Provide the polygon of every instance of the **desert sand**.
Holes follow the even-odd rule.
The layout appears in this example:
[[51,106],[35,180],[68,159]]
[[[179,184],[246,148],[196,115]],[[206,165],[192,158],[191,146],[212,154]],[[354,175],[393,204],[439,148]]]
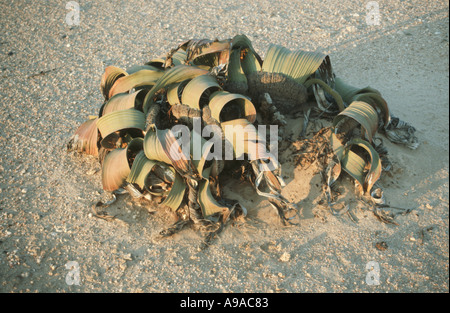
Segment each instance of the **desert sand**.
[[[175,2],[142,1],[79,1],[80,15],[78,26],[71,23],[65,1],[0,1],[0,292],[193,292],[320,293],[449,292],[449,36],[448,1],[413,0],[379,1],[379,25],[368,24],[366,18],[369,13],[365,1],[212,1],[204,2],[183,0]],[[286,182],[283,194],[300,208],[299,226],[283,227],[272,207],[245,182],[224,181],[224,195],[241,201],[249,211],[244,223],[229,224],[208,249],[200,250],[200,234],[188,228],[168,239],[158,240],[158,233],[173,222],[171,215],[155,205],[139,203],[124,195],[110,210],[118,217],[110,222],[93,217],[91,207],[97,201],[111,198],[102,188],[100,167],[95,158],[66,152],[66,144],[78,126],[90,115],[96,115],[103,100],[100,91],[100,78],[106,66],[129,67],[163,55],[183,41],[193,38],[225,39],[244,33],[251,39],[255,49],[263,58],[271,42],[292,49],[316,50],[329,54],[336,75],[357,87],[372,86],[380,91],[394,114],[416,127],[420,145],[415,151],[384,139],[393,167],[391,173],[385,173],[379,182],[389,205],[412,209],[410,213],[396,217],[397,225],[381,223],[361,202],[348,200],[359,222],[352,221],[347,215],[336,216],[320,201],[323,197],[320,179],[310,168],[302,168],[286,161],[282,166]],[[294,134],[302,122],[291,117],[290,129]],[[369,275],[374,263],[378,266],[376,283]],[[342,185],[350,194],[354,190],[344,181]]]

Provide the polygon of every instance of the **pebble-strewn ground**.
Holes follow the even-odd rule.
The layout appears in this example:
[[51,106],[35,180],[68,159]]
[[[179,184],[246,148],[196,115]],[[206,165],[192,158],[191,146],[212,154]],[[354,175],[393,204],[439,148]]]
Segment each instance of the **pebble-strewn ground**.
[[[449,158],[449,91],[449,50],[448,1],[415,0],[378,1],[380,25],[368,25],[365,20],[368,13],[365,1],[215,1],[80,1],[80,24],[71,26],[66,23],[66,1],[0,1],[0,292],[448,292],[449,288]],[[245,224],[238,227],[229,226],[208,250],[198,251],[199,235],[188,229],[170,239],[156,242],[155,235],[172,221],[164,212],[149,214],[145,208],[125,197],[118,204],[119,220],[109,223],[91,216],[91,204],[109,196],[102,190],[99,166],[94,159],[65,152],[66,143],[78,126],[90,115],[96,114],[102,102],[99,84],[105,66],[112,65],[126,68],[163,55],[182,41],[193,38],[227,38],[246,33],[263,59],[270,42],[292,49],[319,50],[329,54],[336,73],[355,86],[371,86],[380,90],[394,113],[415,126],[422,145],[415,151],[386,142],[395,170],[381,180],[388,201],[393,205],[415,208],[412,213],[397,218],[399,226],[382,224],[370,213],[360,209],[358,225],[344,217],[336,217],[324,208],[316,207],[312,188],[303,180],[299,169],[289,173],[286,195],[300,200],[303,217],[299,227],[283,228],[266,202],[254,195],[250,186],[229,186],[229,193],[240,192],[242,199],[256,203]],[[376,261],[380,268],[380,285],[368,285],[366,263]],[[79,265],[80,285],[70,285],[74,278],[66,266],[70,261]],[[382,240],[388,245],[386,251],[375,247]]]

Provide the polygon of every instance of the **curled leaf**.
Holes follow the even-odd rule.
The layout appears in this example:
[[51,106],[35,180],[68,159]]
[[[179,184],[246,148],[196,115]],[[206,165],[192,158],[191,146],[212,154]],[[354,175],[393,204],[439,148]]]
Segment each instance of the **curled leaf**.
[[98,147],[98,140],[99,138],[98,133],[98,129],[96,123],[98,118],[88,120],[78,127],[78,128],[72,137],[69,141],[67,147],[69,151],[75,151],[92,155],[97,157],[99,152]]
[[293,52],[282,46],[271,44],[266,54],[266,56],[262,65],[262,71],[274,73],[282,73],[290,77],[291,77],[299,83],[303,83],[312,75],[317,71],[327,56],[318,52],[311,52],[299,50]]
[[145,128],[145,118],[143,113],[137,110],[133,109],[128,109],[124,110],[116,111],[110,113],[103,116],[97,120],[97,126],[101,134],[102,138],[101,145],[108,149],[113,149],[116,147],[116,143],[120,137],[119,131],[127,131],[131,133],[133,137],[143,137],[143,131]]
[[164,205],[170,208],[174,211],[176,211],[182,204],[185,195],[186,189],[186,184],[181,176],[177,173],[171,168],[174,174],[175,178],[175,179],[171,188],[167,196],[162,203],[162,205]]
[[100,87],[103,95],[104,95],[106,101],[107,99],[108,101],[109,97],[110,91],[116,81],[120,78],[129,74],[124,70],[120,68],[113,66],[108,66],[105,70],[104,74],[102,75]]
[[147,159],[143,150],[141,150],[136,156],[131,168],[130,172],[126,180],[128,182],[132,184],[137,184],[143,191],[145,186],[145,181],[148,175],[153,168],[157,163],[156,161]]
[[361,187],[363,186],[365,178],[364,169],[365,169],[366,163],[364,159],[354,152],[350,150],[347,150],[347,151],[343,156],[341,160],[341,164],[343,169],[358,182]]
[[[364,102],[359,101],[355,101],[350,104],[350,106],[336,116],[333,120],[333,126],[335,127],[335,131],[339,132],[344,128],[346,132],[351,131],[353,127],[347,127],[348,123],[346,124],[348,118],[352,119],[362,126],[362,131],[367,135],[369,142],[372,142],[373,135],[376,133],[378,126],[378,117],[377,113],[374,108],[370,105]],[[357,125],[351,124],[355,126]]]
[[210,75],[201,75],[196,77],[189,81],[182,92],[181,101],[182,104],[190,106],[191,108],[200,109],[204,106],[208,104],[210,95],[214,92],[222,89],[215,78]]
[[155,95],[160,89],[165,88],[172,84],[181,82],[188,79],[191,79],[200,75],[208,74],[208,71],[191,66],[183,65],[178,65],[174,67],[164,72],[164,73],[152,88],[147,94],[144,100],[143,109],[146,115]]
[[377,152],[370,143],[358,138],[354,138],[345,145],[350,149],[354,145],[361,147],[366,150],[370,157],[369,163],[370,167],[368,172],[365,177],[364,181],[363,186],[365,192],[370,193],[374,184],[378,181],[381,175],[382,169],[381,161]]
[[145,86],[149,89],[156,84],[157,80],[163,75],[163,72],[158,70],[150,70],[144,69],[136,72],[130,75],[124,76],[116,80],[114,84],[111,88],[109,92],[109,98],[110,98],[117,94],[127,92],[134,88],[139,87]]
[[168,103],[172,106],[182,104],[181,97],[182,92],[184,88],[186,85],[190,80],[189,79],[184,81],[170,85],[167,89],[167,99]]
[[204,175],[208,178],[202,180],[199,184],[199,189],[198,202],[202,210],[203,216],[206,218],[218,213],[223,213],[227,211],[228,207],[220,204],[216,201],[212,195],[210,188],[209,179],[209,175],[211,168],[207,168],[209,169],[205,169]]
[[144,138],[144,147],[143,145],[145,155],[148,159],[163,162],[167,164],[172,164],[172,160],[168,157],[163,148],[159,138],[163,135],[158,136],[158,133],[165,131],[156,129],[157,130],[149,130],[146,134]]
[[139,108],[139,102],[142,102],[144,95],[145,97],[146,90],[139,90],[132,93],[122,93],[116,94],[109,99],[104,106],[102,110],[102,114],[100,115],[105,115],[112,112],[117,111],[133,108]]
[[379,112],[380,118],[383,122],[384,126],[388,125],[390,121],[390,115],[388,106],[385,100],[381,95],[379,91],[370,87],[360,88],[355,87],[347,84],[340,78],[336,76],[334,89],[338,92],[344,101],[349,104],[355,101],[362,101],[367,103],[371,105]]
[[247,97],[237,94],[230,93],[225,91],[217,91],[210,95],[210,100],[209,105],[211,112],[211,116],[215,119],[220,122],[224,122],[239,119],[245,118],[252,124],[256,119],[256,112],[255,108],[253,104]]
[[238,93],[243,94],[247,93],[248,87],[247,78],[242,67],[241,62],[241,49],[234,49],[231,53],[229,60],[228,67],[228,75],[225,87],[226,90],[233,93]]
[[106,191],[113,191],[118,189],[123,186],[129,174],[130,174],[132,161],[142,148],[143,146],[143,138],[137,138],[132,140],[126,148],[119,148],[115,149],[107,154],[103,162],[102,167],[102,179],[103,189]]

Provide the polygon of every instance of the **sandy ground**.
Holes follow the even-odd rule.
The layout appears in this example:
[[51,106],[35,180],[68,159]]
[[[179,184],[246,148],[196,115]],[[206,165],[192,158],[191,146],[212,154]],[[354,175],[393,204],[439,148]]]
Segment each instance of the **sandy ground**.
[[[366,25],[366,2],[353,0],[335,1],[210,1],[206,3],[185,0],[173,2],[80,0],[80,23],[76,27],[66,24],[66,1],[10,1],[0,0],[0,292],[369,292],[449,292],[449,54],[448,1],[379,1],[380,25]],[[263,58],[269,43],[276,43],[292,49],[319,50],[329,54],[336,73],[350,84],[362,87],[369,85],[381,91],[393,113],[415,126],[421,145],[416,151],[386,142],[394,169],[392,175],[384,175],[380,182],[390,205],[414,209],[410,214],[397,217],[398,226],[384,224],[362,206],[354,208],[359,221],[355,223],[346,216],[333,216],[325,206],[319,205],[320,191],[319,180],[305,169],[286,164],[285,171],[287,185],[283,193],[301,208],[301,225],[287,228],[282,226],[267,201],[257,196],[250,185],[228,182],[225,193],[244,202],[250,211],[245,223],[238,226],[229,225],[210,248],[199,251],[199,234],[189,229],[163,241],[155,240],[157,233],[173,221],[163,210],[150,214],[145,207],[124,196],[114,209],[119,213],[117,221],[108,222],[92,217],[90,205],[109,196],[102,190],[99,167],[95,159],[66,152],[65,145],[79,124],[92,114],[96,114],[102,102],[99,86],[101,75],[108,64],[126,68],[164,54],[183,40],[194,38],[228,38],[241,33],[246,34]],[[371,285],[366,265],[372,261],[379,265],[379,284]],[[78,264],[79,284],[72,268],[66,264]],[[388,248],[380,251],[375,245],[384,241]]]

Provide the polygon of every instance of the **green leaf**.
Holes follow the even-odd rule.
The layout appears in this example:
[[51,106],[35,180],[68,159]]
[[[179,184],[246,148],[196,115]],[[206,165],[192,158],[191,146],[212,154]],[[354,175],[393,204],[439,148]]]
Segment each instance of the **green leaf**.
[[187,55],[186,51],[180,50],[175,53],[174,53],[172,57],[172,61],[174,66],[181,65],[185,64],[187,59]]
[[239,159],[244,159],[244,154],[248,155],[249,160],[255,160],[266,159],[267,154],[266,151],[266,140],[259,135],[255,126],[246,119],[237,119],[229,121],[223,122],[222,121],[221,126],[224,133],[225,139],[228,143],[232,145],[234,153],[234,158]]
[[186,190],[186,184],[181,176],[177,173],[175,171],[172,167],[169,168],[172,170],[175,177],[175,180],[167,196],[162,203],[162,205],[164,205],[172,209],[174,212],[179,208],[183,201]]
[[158,66],[160,65],[154,66],[153,66],[149,64],[144,64],[146,65],[135,65],[127,69],[126,72],[130,75],[142,70],[148,70],[158,72],[162,72],[163,70]]
[[165,66],[166,58],[164,57],[158,57],[160,58],[155,58],[144,64],[150,66],[151,66],[158,69],[163,70]]
[[217,213],[222,213],[227,211],[229,207],[219,204],[214,198],[210,189],[209,176],[211,169],[212,168],[208,168],[204,170],[204,175],[208,179],[202,179],[199,184],[198,202],[202,210],[203,217],[207,218]]
[[[247,60],[245,55],[242,62],[248,64],[243,64],[244,70],[253,68],[258,71],[261,70],[261,64],[263,63],[261,58],[254,49],[251,42],[247,36],[243,35],[237,35],[232,38],[231,43],[231,49],[240,49],[241,51],[246,50],[248,58]],[[248,75],[247,71],[244,72]]]
[[343,169],[351,176],[362,186],[364,185],[365,176],[364,173],[365,166],[366,164],[363,158],[362,158],[357,154],[350,150],[346,150],[341,160],[341,164]]
[[332,89],[330,86],[320,79],[314,78],[312,78],[307,80],[304,84],[305,87],[308,88],[313,85],[315,84],[319,85],[322,89],[333,97],[337,104],[340,111],[342,112],[345,108],[343,100],[339,93]]
[[390,114],[388,106],[385,100],[381,95],[379,91],[370,87],[360,88],[355,87],[345,83],[341,78],[337,77],[335,79],[335,85],[334,89],[340,94],[343,100],[347,103],[351,103],[355,101],[362,101],[367,103],[371,105],[375,108],[380,112],[380,116],[383,118],[384,126],[388,125],[390,121]]
[[168,102],[171,106],[181,104],[181,100],[180,98],[182,89],[185,87],[181,85],[185,85],[188,81],[189,80],[184,80],[186,81],[170,85],[167,89],[167,100]]
[[189,155],[187,156],[183,154],[182,148],[170,129],[161,130],[157,129],[153,130],[149,130],[146,134],[144,140],[144,151],[148,159],[160,161],[173,166],[178,173],[183,176],[188,175],[193,175],[198,176],[198,175]]
[[149,160],[145,155],[144,151],[142,149],[137,155],[132,165],[131,170],[126,180],[128,183],[136,184],[143,190],[145,185],[145,181],[148,175],[153,168],[157,163],[157,162],[153,160]]
[[244,54],[241,61],[241,66],[244,72],[247,76],[254,72],[262,71],[261,70],[262,68],[259,60],[256,53],[251,50],[247,50],[249,51],[244,51]]
[[351,145],[356,145],[361,147],[365,149],[368,153],[370,157],[370,168],[365,178],[363,186],[365,191],[369,193],[376,181],[378,181],[381,176],[382,169],[381,160],[377,152],[371,144],[364,140],[356,138],[348,142],[347,142],[346,146],[351,149]]
[[370,87],[360,88],[355,87],[348,84],[343,81],[340,77],[336,77],[335,80],[335,84],[334,88],[342,97],[345,102],[350,103],[354,101],[354,97],[358,95],[358,94],[371,93],[375,93],[380,94],[377,90]]
[[155,160],[171,165],[173,161],[166,155],[159,138],[163,136],[161,134],[159,137],[157,133],[162,133],[168,130],[162,130],[157,129],[153,130],[149,130],[146,134],[144,138],[144,152],[147,158],[151,160]]
[[102,111],[102,115],[104,115],[117,111],[129,109],[134,108],[136,108],[136,101],[137,96],[145,93],[145,90],[141,90],[131,93],[120,93],[115,95],[108,100],[104,107]]
[[349,118],[354,120],[362,126],[363,130],[367,135],[369,142],[372,142],[372,136],[376,133],[378,126],[378,115],[374,108],[370,105],[364,102],[360,101],[355,101],[350,104],[350,106],[336,116],[333,120],[333,126],[335,127],[335,131],[338,132],[342,124],[340,123],[346,123],[346,119]]
[[247,78],[241,66],[241,49],[233,49],[229,58],[228,71],[227,77],[226,86],[227,91],[238,93],[246,93],[248,88]]
[[382,96],[380,94],[376,93],[362,93],[364,94],[359,94],[354,97],[354,101],[362,101],[367,103],[371,105],[380,112],[380,117],[381,115],[385,128],[389,123],[391,119],[391,118],[388,106],[386,102]]
[[[191,157],[192,163],[196,170],[203,178],[207,179],[209,175],[209,172],[206,173],[205,170],[208,166],[215,169],[218,169],[217,164],[217,159],[208,160],[208,156],[211,152],[212,147],[214,146],[214,142],[209,142],[194,131],[191,131],[190,144]],[[198,151],[198,156],[196,155],[197,151],[193,151],[198,147],[194,146],[196,138],[193,137],[197,135],[200,140],[200,151]]]
[[212,76],[207,74],[198,76],[189,81],[182,92],[181,101],[182,104],[190,106],[191,108],[200,109],[206,104],[208,104],[210,94],[218,90],[222,90],[216,79]]
[[[104,115],[96,121],[97,125],[102,137],[101,145],[106,148],[110,149],[115,148],[114,143],[118,140],[116,132],[123,130],[132,130],[134,137],[139,137],[143,136],[143,131],[145,128],[145,117],[143,113],[137,110],[133,109],[127,109],[125,110],[117,111]],[[109,136],[113,136],[117,139],[111,141]]]
[[[184,181],[181,176],[176,173],[173,167],[147,158],[144,151],[140,151],[136,156],[131,169],[130,173],[127,178],[127,182],[137,184],[142,190],[145,188],[153,195],[160,197],[166,197],[161,204],[170,207],[174,212],[178,209],[183,200],[186,188]],[[154,175],[152,171],[154,169],[159,169],[160,172],[170,171],[170,175],[165,175],[165,179],[170,179],[168,181],[157,178],[150,179],[149,175]],[[158,183],[164,185],[170,184],[167,190],[159,186],[160,190],[158,190]]]
[[164,72],[164,73],[152,88],[147,94],[144,100],[143,109],[146,115],[151,103],[153,102],[153,98],[160,89],[165,88],[172,84],[181,82],[185,80],[194,78],[198,76],[203,75],[208,73],[208,71],[192,66],[182,65],[178,65],[174,67]]
[[278,45],[271,44],[262,65],[262,71],[278,73],[282,73],[293,78],[298,82],[303,84],[321,65],[326,57],[324,54],[317,52],[311,52],[299,50],[292,52],[286,48]]
[[142,138],[136,138],[131,141],[126,148],[118,148],[113,150],[107,154],[103,162],[102,167],[102,179],[103,189],[106,191],[113,191],[118,189],[122,187],[131,171],[130,164],[130,160],[134,159],[138,152],[142,150],[143,144]]
[[246,118],[250,123],[254,123],[256,119],[256,110],[252,102],[246,97],[242,95],[238,94],[231,93],[224,91],[217,91],[210,95],[210,100],[209,105],[211,112],[211,116],[218,121],[221,122],[242,118]]
[[187,55],[187,62],[192,64],[199,65],[206,65],[210,67],[218,66],[224,62],[228,62],[230,46],[231,46],[230,40],[217,41],[213,41],[205,39],[200,40],[191,40],[187,45],[186,51]]
[[104,95],[106,101],[109,99],[110,90],[118,79],[124,76],[127,76],[128,74],[126,71],[120,68],[113,66],[108,66],[105,70],[104,74],[102,75],[100,87],[101,87],[102,94]]
[[109,99],[116,94],[121,93],[127,92],[134,88],[142,86],[148,86],[150,87],[155,85],[158,80],[163,74],[163,72],[158,70],[150,70],[144,69],[136,72],[130,75],[125,76],[118,79],[114,84],[109,93]]
[[158,138],[162,148],[167,156],[171,161],[170,163],[180,175],[184,176],[189,175],[189,176],[197,174],[194,166],[191,160],[190,155],[185,155],[182,150],[182,147],[177,140],[177,139],[171,129],[167,129],[162,131],[157,131],[156,134]]

